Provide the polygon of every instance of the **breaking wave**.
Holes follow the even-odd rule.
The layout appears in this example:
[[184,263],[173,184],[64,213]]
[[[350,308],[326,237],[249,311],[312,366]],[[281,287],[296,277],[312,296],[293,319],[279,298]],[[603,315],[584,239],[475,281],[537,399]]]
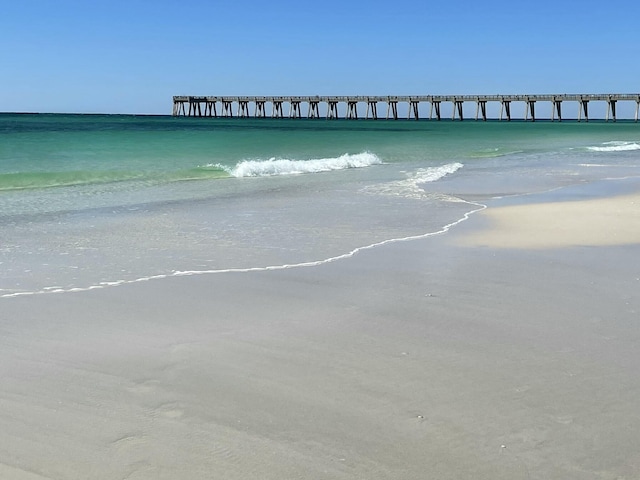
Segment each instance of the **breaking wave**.
[[587,150],[591,151],[600,152],[612,152],[629,151],[640,150],[640,143],[635,142],[615,141],[611,141],[609,142],[605,142],[598,146],[587,147]]
[[421,199],[429,196],[421,186],[423,184],[437,181],[446,176],[454,173],[465,165],[456,162],[435,167],[421,168],[411,173],[409,173],[407,179],[369,186],[362,189],[363,193],[399,196],[409,198]]
[[239,163],[234,167],[227,170],[230,175],[234,177],[256,177],[267,176],[290,175],[325,172],[344,169],[359,168],[382,164],[382,160],[374,154],[369,152],[364,152],[356,154],[344,154],[338,157],[304,160],[272,158],[268,160],[246,160]]

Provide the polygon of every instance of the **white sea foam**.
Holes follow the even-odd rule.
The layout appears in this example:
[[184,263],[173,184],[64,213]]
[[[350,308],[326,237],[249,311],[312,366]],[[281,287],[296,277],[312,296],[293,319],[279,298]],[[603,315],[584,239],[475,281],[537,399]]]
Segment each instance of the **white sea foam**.
[[235,168],[229,170],[230,175],[237,177],[252,177],[286,175],[314,173],[324,172],[354,168],[360,168],[382,164],[382,160],[374,154],[369,152],[364,152],[356,154],[344,154],[338,157],[333,157],[307,160],[285,159],[272,158],[268,160],[245,160],[236,165]]
[[409,198],[421,199],[429,196],[421,186],[423,184],[440,180],[446,176],[454,173],[464,166],[456,162],[435,167],[421,168],[411,173],[409,173],[407,179],[381,184],[373,185],[363,188],[361,191],[368,194],[376,194],[398,196]]
[[617,141],[611,141],[609,142],[605,142],[598,146],[587,147],[587,150],[591,151],[600,152],[612,152],[629,151],[640,150],[640,143],[635,142]]
[[614,165],[610,164],[605,164],[585,163],[579,163],[581,164],[576,164],[576,166],[583,167],[593,167],[614,168],[637,168],[640,166],[633,164],[618,164]]

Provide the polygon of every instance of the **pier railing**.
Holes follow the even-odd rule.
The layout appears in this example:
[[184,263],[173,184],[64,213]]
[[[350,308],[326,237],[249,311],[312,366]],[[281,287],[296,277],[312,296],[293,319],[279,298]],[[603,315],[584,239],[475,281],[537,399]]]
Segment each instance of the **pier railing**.
[[[578,102],[578,121],[589,119],[589,102],[599,101],[606,102],[606,121],[617,121],[616,108],[617,102],[622,101],[636,102],[634,120],[638,121],[640,109],[640,94],[635,94],[565,94],[507,95],[435,95],[413,96],[174,96],[172,115],[177,116],[202,117],[234,117],[234,110],[237,117],[267,117],[266,105],[271,104],[271,118],[320,118],[320,104],[326,104],[326,118],[330,119],[339,118],[338,105],[345,104],[344,119],[358,119],[358,104],[366,104],[366,113],[364,118],[379,119],[377,104],[381,102],[386,104],[386,119],[398,119],[398,103],[406,103],[408,107],[408,119],[420,119],[418,107],[421,102],[430,104],[429,119],[441,120],[442,114],[441,103],[448,103],[452,105],[451,119],[464,120],[463,105],[470,102],[476,105],[475,119],[487,120],[487,102],[496,102],[500,104],[500,120],[512,120],[511,102],[525,102],[525,121],[536,121],[536,102],[551,102],[551,121],[562,121],[562,102]],[[306,115],[303,115],[302,103],[306,105]],[[288,106],[286,116],[284,106]],[[253,113],[249,106],[253,105]]]

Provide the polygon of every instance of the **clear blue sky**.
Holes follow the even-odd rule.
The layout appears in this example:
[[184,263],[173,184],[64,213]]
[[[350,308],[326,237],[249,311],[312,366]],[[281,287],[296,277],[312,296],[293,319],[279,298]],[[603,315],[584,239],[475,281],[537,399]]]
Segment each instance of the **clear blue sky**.
[[0,111],[140,113],[170,113],[172,95],[468,94],[479,93],[640,93],[640,0],[579,1],[557,0],[467,0],[323,0],[224,1],[184,0],[4,0],[0,9]]

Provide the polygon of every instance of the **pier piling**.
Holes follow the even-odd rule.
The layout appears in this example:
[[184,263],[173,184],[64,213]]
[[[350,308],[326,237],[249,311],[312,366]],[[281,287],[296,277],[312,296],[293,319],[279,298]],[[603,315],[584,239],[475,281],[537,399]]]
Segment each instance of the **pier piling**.
[[308,117],[309,118],[319,118],[319,100],[310,100],[309,102]]
[[336,100],[330,100],[328,103],[327,119],[337,119],[338,117],[338,107],[337,109],[338,101]]
[[557,113],[558,121],[561,122],[562,120],[561,109],[561,105],[562,101],[554,97],[552,101],[552,107],[551,122],[555,121],[555,116]]
[[582,113],[584,112],[585,121],[588,122],[588,107],[589,99],[587,99],[583,97],[582,96],[579,100],[578,121],[579,122],[580,122],[582,117]]
[[207,99],[205,105],[205,116],[212,117],[217,117],[216,102],[216,101],[211,99]]
[[262,118],[266,117],[265,106],[266,101],[264,100],[256,100],[255,103],[254,117],[258,118]]
[[455,99],[455,103],[460,121],[462,121],[464,120],[463,113],[463,105],[464,101],[462,100],[457,99],[456,101]]
[[237,112],[238,117],[244,118],[249,116],[249,112],[248,101],[244,100],[239,100],[238,103],[238,114]]
[[605,121],[608,122],[609,120],[610,112],[614,121],[612,122],[616,122],[616,100],[611,98],[609,98],[607,102],[607,111]]
[[389,114],[391,110],[391,112],[394,120],[398,120],[397,106],[398,100],[389,98],[387,101],[388,101],[387,113],[386,118],[389,119]]
[[409,110],[407,119],[409,119],[413,116],[415,120],[419,120],[419,112],[418,108],[419,102],[418,100],[410,100],[409,103]]
[[232,106],[233,103],[232,100],[227,100],[223,99],[222,102],[222,115],[225,117],[233,117]]
[[347,114],[346,118],[349,119],[356,119],[358,118],[357,105],[358,102],[355,100],[347,100]]
[[376,120],[378,119],[377,112],[377,100],[375,99],[368,98],[367,101],[367,109],[365,118],[368,119],[369,117],[369,113],[371,110],[372,117],[375,121]]
[[283,118],[283,101],[281,100],[276,100],[274,99],[272,103],[272,118]]
[[292,99],[289,100],[290,104],[289,117],[292,118],[301,118],[301,114],[300,105],[301,101]]
[[535,99],[527,98],[526,102],[525,121],[528,121],[529,113],[531,114],[531,121],[535,123],[535,105],[536,101]]
[[440,107],[441,105],[441,101],[439,100],[434,100],[431,102],[430,115],[429,119],[432,119],[432,114],[435,107],[435,109],[436,117],[439,122],[441,119],[441,111]]
[[503,110],[507,117],[507,121],[511,121],[511,117],[510,106],[511,100],[507,100],[503,99],[501,101],[501,106],[500,119],[502,122],[503,116]]
[[476,122],[478,119],[479,109],[481,112],[483,121],[487,121],[486,105],[487,101],[476,98],[476,113],[475,118]]

